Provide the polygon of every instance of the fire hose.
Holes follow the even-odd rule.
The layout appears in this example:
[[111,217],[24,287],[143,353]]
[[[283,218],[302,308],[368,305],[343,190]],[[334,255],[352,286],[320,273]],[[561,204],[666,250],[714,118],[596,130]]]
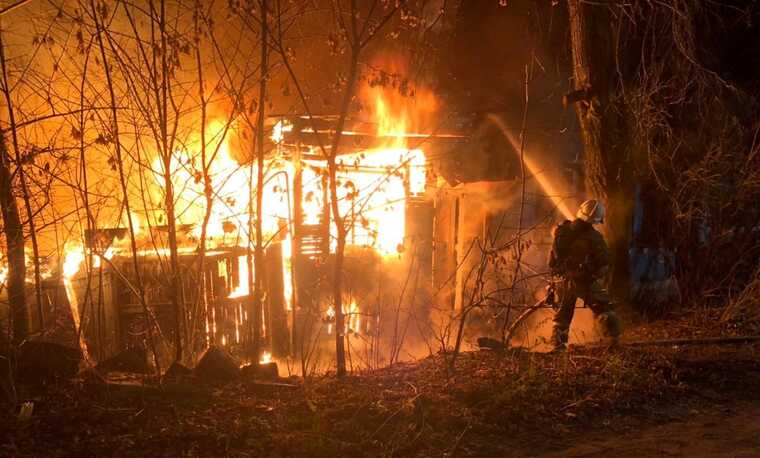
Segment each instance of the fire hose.
[[[724,336],[696,338],[681,338],[667,339],[645,340],[625,342],[620,342],[619,346],[626,347],[632,347],[636,348],[650,346],[677,346],[700,345],[718,345],[739,344],[756,342],[760,342],[760,335],[747,335],[743,336]],[[591,348],[605,345],[597,343],[591,344],[576,344],[570,346],[576,348]]]
[[547,288],[547,293],[545,297],[523,311],[510,326],[504,336],[504,345],[508,348],[511,341],[511,339],[515,331],[524,321],[526,319],[536,311],[542,308],[555,308],[556,304],[556,294],[554,284],[551,282]]
[[[746,335],[742,336],[727,336],[692,338],[681,338],[667,339],[645,340],[625,342],[620,342],[619,346],[632,347],[661,346],[713,345],[741,344],[745,343],[760,342],[760,335]],[[556,308],[557,302],[556,293],[553,282],[547,288],[547,292],[546,296],[524,310],[515,320],[510,326],[504,335],[503,346],[508,349],[513,334],[527,318],[538,310],[544,308]],[[604,345],[603,344],[593,343],[595,344],[582,344],[571,345],[575,348],[590,348]]]

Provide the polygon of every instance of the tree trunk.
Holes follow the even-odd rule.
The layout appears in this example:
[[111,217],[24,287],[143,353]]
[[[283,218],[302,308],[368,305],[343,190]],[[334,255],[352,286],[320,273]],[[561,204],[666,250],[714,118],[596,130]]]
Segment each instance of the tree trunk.
[[358,72],[359,50],[357,46],[352,52],[349,75],[333,140],[327,161],[328,167],[330,199],[331,209],[336,230],[337,236],[333,277],[333,298],[335,315],[337,375],[342,376],[346,374],[345,353],[345,320],[342,307],[343,269],[347,230],[342,216],[339,210],[339,199],[337,191],[337,167],[336,158],[339,148],[343,130],[353,96]]
[[[330,196],[333,220],[336,227],[337,237],[334,263],[333,282],[333,299],[335,315],[336,347],[336,353],[337,375],[342,377],[346,373],[345,350],[345,320],[342,305],[342,295],[343,269],[346,240],[346,230],[344,226],[344,222],[339,212],[337,190],[336,171],[337,167],[336,163],[335,154],[336,149],[331,152],[331,156],[328,161],[328,165]],[[336,132],[336,136],[341,135]]]
[[16,166],[16,173],[19,178],[19,182],[29,227],[29,232],[33,255],[35,295],[40,324],[40,331],[44,332],[44,318],[42,308],[42,300],[41,277],[39,249],[37,239],[36,229],[34,221],[34,214],[31,204],[31,196],[27,185],[25,173],[22,165],[21,154],[18,141],[15,117],[6,65],[5,45],[0,32],[0,63],[2,66],[2,78],[3,92],[7,103],[8,117],[12,143],[15,154]]
[[585,179],[588,193],[603,202],[607,210],[607,217],[603,228],[612,256],[611,291],[620,300],[627,301],[629,288],[628,252],[631,228],[633,165],[629,159],[627,147],[630,143],[627,138],[620,102],[616,97],[617,79],[615,71],[614,50],[613,18],[607,4],[592,4],[578,0],[568,0],[570,31],[575,89],[587,95],[575,105],[581,130],[585,154]]
[[[366,27],[360,31],[357,23],[358,15],[357,0],[351,0],[349,14],[351,27],[346,36],[350,46],[349,76],[343,96],[339,116],[329,151],[324,146],[317,135],[317,140],[328,166],[328,183],[323,179],[324,198],[330,200],[330,209],[337,232],[333,285],[333,296],[336,325],[336,359],[338,377],[346,374],[344,331],[344,316],[342,308],[342,299],[343,265],[347,231],[339,211],[339,201],[337,193],[337,165],[336,160],[345,124],[359,73],[359,58],[362,50],[378,32],[397,12],[403,2],[399,2],[380,20],[371,27]],[[288,61],[288,57],[280,35],[278,48],[283,58],[283,62],[295,85],[313,128],[316,130],[309,105],[292,67]],[[328,217],[324,251],[329,253],[330,238]],[[333,12],[336,19],[344,12],[337,3]],[[374,2],[371,11],[375,11]]]
[[[165,197],[165,206],[167,217],[167,222],[168,240],[170,255],[170,299],[174,315],[174,330],[175,360],[178,362],[182,361],[183,355],[183,347],[182,338],[184,327],[184,302],[178,255],[178,247],[176,233],[175,209],[173,184],[171,180],[171,154],[166,148],[165,153],[164,170],[165,174],[164,179],[166,192]],[[163,142],[168,147],[167,142]]]
[[176,227],[175,200],[171,166],[172,158],[172,149],[170,139],[168,119],[169,89],[169,69],[167,58],[166,1],[161,0],[160,5],[160,12],[159,25],[161,36],[160,52],[161,56],[161,97],[157,102],[160,112],[160,120],[161,150],[163,156],[165,191],[165,207],[167,219],[168,242],[170,254],[170,299],[174,314],[174,330],[175,360],[178,362],[182,361],[183,355],[182,335],[185,328],[184,296],[179,263]]
[[[259,90],[259,101],[257,123],[257,139],[256,152],[257,174],[256,209],[255,232],[256,241],[254,257],[255,265],[254,305],[253,322],[254,329],[253,336],[253,350],[254,364],[259,361],[261,346],[261,336],[263,293],[265,269],[262,221],[263,215],[264,169],[264,114],[266,103],[266,95],[268,71],[268,45],[267,0],[261,0],[262,27],[261,40],[261,76]],[[251,272],[249,267],[249,276]]]
[[[195,54],[198,77],[198,81],[201,115],[200,131],[201,143],[201,157],[203,177],[204,197],[206,206],[201,227],[201,233],[198,252],[200,281],[199,285],[200,299],[203,309],[204,320],[208,325],[209,313],[208,288],[206,282],[206,268],[205,259],[207,248],[206,240],[209,222],[212,214],[213,200],[213,193],[210,172],[210,162],[207,156],[206,134],[205,136],[207,120],[207,103],[204,84],[204,75],[201,54],[201,45],[196,45]],[[196,43],[200,43],[201,32],[200,25],[202,11],[200,0],[196,0],[194,16],[194,36]],[[198,315],[197,311],[193,315],[193,324],[188,331],[189,339],[188,344],[192,352],[194,342],[194,331],[197,324],[194,318]],[[211,342],[207,331],[205,335],[205,343]]]
[[90,7],[96,30],[96,36],[106,82],[109,98],[109,106],[112,118],[111,133],[113,137],[114,150],[124,208],[126,212],[132,257],[132,263],[139,301],[142,307],[144,321],[147,332],[148,344],[153,356],[156,373],[161,374],[160,363],[153,334],[153,325],[156,321],[153,317],[146,301],[145,290],[139,265],[137,245],[135,235],[135,226],[133,221],[128,191],[127,178],[125,173],[119,131],[119,122],[117,106],[117,100],[109,62],[106,53],[103,38],[103,31],[94,0],[90,0]]
[[20,218],[17,203],[14,195],[10,170],[10,159],[3,135],[0,131],[0,209],[2,215],[7,247],[8,268],[7,283],[10,312],[12,320],[12,343],[18,345],[26,339],[28,332],[28,323],[25,285],[26,269],[24,248],[25,248],[22,224]]

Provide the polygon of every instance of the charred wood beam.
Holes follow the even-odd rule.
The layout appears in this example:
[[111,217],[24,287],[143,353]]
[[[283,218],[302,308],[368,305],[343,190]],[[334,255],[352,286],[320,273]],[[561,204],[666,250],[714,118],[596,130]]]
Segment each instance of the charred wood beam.
[[[354,153],[358,150],[363,150],[383,148],[399,137],[393,136],[379,136],[367,133],[355,132],[344,132],[343,136],[344,140],[340,146],[338,154],[345,154]],[[407,141],[409,149],[438,147],[442,145],[460,144],[465,142],[471,137],[457,134],[407,134],[403,136]],[[334,132],[330,131],[306,132],[296,132],[284,135],[282,144],[288,147],[295,148],[299,145],[317,145],[330,139]],[[313,157],[324,159],[321,153]],[[307,155],[303,159],[310,159]]]

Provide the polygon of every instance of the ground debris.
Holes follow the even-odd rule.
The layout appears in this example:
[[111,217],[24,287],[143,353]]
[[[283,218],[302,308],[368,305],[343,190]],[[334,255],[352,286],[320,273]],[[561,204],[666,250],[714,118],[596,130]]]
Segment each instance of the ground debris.
[[129,455],[131,450],[153,456],[195,455],[200,456],[440,456],[453,453],[459,456],[499,456],[532,455],[568,447],[568,439],[592,430],[627,427],[631,422],[688,416],[688,411],[734,398],[759,397],[760,363],[754,356],[760,345],[743,347],[653,348],[618,349],[586,348],[559,354],[477,352],[461,354],[452,370],[444,356],[431,357],[415,363],[404,363],[371,372],[356,373],[339,380],[332,376],[315,377],[304,383],[254,381],[239,378],[211,389],[203,383],[185,383],[181,386],[207,387],[203,390],[177,390],[166,384],[159,390],[150,389],[132,397],[96,395],[76,384],[51,387],[43,396],[36,398],[34,415],[20,428],[13,416],[0,421],[0,433],[10,437],[14,456],[56,455],[81,453]]
[[277,380],[279,377],[278,367],[276,362],[271,362],[267,363],[263,363],[249,364],[242,367],[240,371],[243,378],[246,379],[273,380]]
[[18,375],[21,380],[36,383],[51,381],[55,379],[72,377],[77,373],[82,356],[80,349],[68,347],[53,342],[37,341],[28,341],[20,346],[18,357]]
[[146,350],[142,347],[131,347],[97,364],[95,368],[102,373],[106,373],[114,371],[123,372],[144,373],[148,373],[148,368]]
[[239,364],[230,353],[216,346],[210,346],[203,355],[198,362],[194,370],[196,375],[201,379],[208,382],[229,382],[238,378],[240,374]]
[[192,379],[196,378],[195,374],[193,370],[176,361],[171,364],[163,374],[162,381],[175,381],[185,379]]

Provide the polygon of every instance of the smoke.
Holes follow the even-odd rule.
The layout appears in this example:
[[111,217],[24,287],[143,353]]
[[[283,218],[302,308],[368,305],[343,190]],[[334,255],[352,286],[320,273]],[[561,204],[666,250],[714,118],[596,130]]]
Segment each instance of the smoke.
[[[511,133],[503,119],[495,114],[490,114],[487,119],[495,124],[512,146],[515,153],[521,156],[526,175],[526,180],[530,180],[540,191],[544,197],[550,200],[562,216],[567,219],[573,219],[574,213],[567,202],[575,197],[572,188],[561,177],[561,162],[557,165],[557,157],[547,157],[540,155],[533,149],[528,150],[516,136]],[[550,162],[553,158],[555,166],[550,166]]]
[[[456,272],[451,272],[455,286],[455,304],[453,312],[438,314],[439,328],[449,330],[447,343],[451,344],[452,321],[460,320],[460,311],[466,310],[474,304],[475,308],[469,312],[465,330],[465,343],[472,345],[477,337],[485,335],[500,339],[505,320],[513,320],[524,308],[543,298],[548,274],[547,260],[552,241],[552,229],[559,220],[573,218],[575,203],[580,200],[579,184],[567,179],[567,164],[559,154],[542,153],[543,149],[528,142],[521,143],[501,115],[490,114],[485,121],[496,127],[515,155],[512,159],[520,172],[512,180],[470,182],[452,186],[443,186],[437,192],[450,194],[456,200],[457,218],[453,223],[455,233]],[[545,349],[552,332],[553,312],[548,308],[539,311],[521,326],[520,333],[513,342],[540,351]],[[578,308],[572,325],[570,341],[575,344],[591,341],[599,337],[593,314],[587,308]],[[483,276],[476,279],[473,275],[482,263],[482,255],[491,251]],[[488,300],[473,303],[473,293]]]
[[[553,347],[551,340],[553,329],[553,323],[554,311],[549,308],[544,308],[533,314],[530,319],[513,338],[511,344],[514,346],[526,348],[538,352],[550,351]],[[600,340],[603,336],[598,321],[590,309],[582,306],[582,300],[576,304],[576,308],[570,329],[569,344],[583,344]]]

